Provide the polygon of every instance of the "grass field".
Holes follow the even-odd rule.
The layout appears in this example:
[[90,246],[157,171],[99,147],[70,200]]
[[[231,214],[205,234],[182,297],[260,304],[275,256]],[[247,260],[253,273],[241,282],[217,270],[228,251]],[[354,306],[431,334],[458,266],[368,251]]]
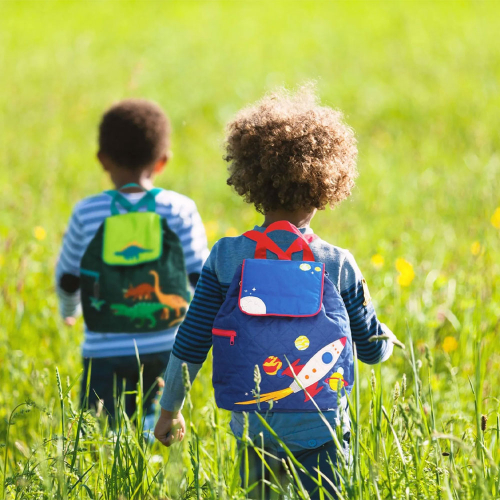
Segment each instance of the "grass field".
[[[361,364],[353,404],[353,465],[342,467],[342,498],[418,498],[481,499],[500,498],[500,350],[500,208],[500,45],[498,41],[499,2],[150,2],[83,1],[79,2],[0,2],[0,497],[9,499],[244,498],[235,467],[236,445],[227,428],[228,414],[214,409],[208,362],[192,387],[187,439],[168,450],[146,445],[134,424],[124,421],[118,436],[109,433],[103,422],[78,411],[77,401],[82,325],[66,328],[58,316],[52,275],[62,235],[74,202],[110,185],[96,163],[96,126],[101,112],[114,100],[134,95],[155,99],[168,111],[173,123],[173,162],[157,183],[195,198],[212,244],[223,235],[244,231],[262,219],[226,187],[222,143],[225,122],[241,107],[277,85],[295,86],[306,80],[316,78],[322,102],[342,109],[358,135],[360,176],[352,198],[334,211],[326,210],[313,220],[313,228],[326,240],[352,251],[367,279],[379,316],[408,346],[375,371]],[[300,489],[289,497],[305,498]]]

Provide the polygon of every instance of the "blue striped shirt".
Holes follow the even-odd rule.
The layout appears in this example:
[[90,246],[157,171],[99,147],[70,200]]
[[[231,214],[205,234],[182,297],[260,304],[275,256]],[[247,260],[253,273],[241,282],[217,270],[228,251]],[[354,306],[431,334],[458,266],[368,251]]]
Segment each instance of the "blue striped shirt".
[[[66,274],[80,276],[80,262],[88,245],[105,219],[111,215],[111,197],[104,193],[84,199],[75,206],[63,243],[56,270],[56,278],[57,290],[60,302],[60,312],[63,317],[74,316],[79,313],[80,305],[79,291],[71,295],[59,287],[60,277]],[[193,201],[187,197],[172,191],[162,190],[156,197],[156,212],[166,219],[168,226],[178,235],[183,248],[187,273],[200,273],[204,262],[208,254],[206,235],[201,218]],[[82,351],[84,357],[105,357],[135,355],[134,340],[137,345],[140,354],[144,354],[171,350],[174,343],[177,327],[149,334],[143,333],[139,335],[126,332],[107,334],[92,332],[85,327],[85,335]],[[130,193],[125,195],[132,203],[136,203],[144,193]]]
[[[176,338],[170,362],[165,375],[165,387],[161,402],[162,408],[172,411],[183,407],[184,393],[181,371],[182,362],[186,362],[193,380],[212,346],[212,328],[213,322],[224,300],[231,281],[239,265],[247,258],[254,258],[255,242],[243,236],[233,238],[223,238],[214,246],[201,273],[192,303]],[[369,342],[370,336],[383,334],[386,327],[378,321],[373,305],[368,299],[366,283],[352,255],[347,251],[316,238],[310,245],[316,261],[324,263],[330,279],[340,293],[349,316],[352,338],[356,345],[359,359],[368,364],[375,364],[391,356],[393,344],[389,342]],[[317,413],[274,413],[273,428],[282,438],[289,436],[285,441],[295,449],[314,448],[332,439],[327,429]],[[269,236],[282,248],[287,248],[295,237],[283,231],[274,231]],[[349,425],[346,411],[342,423],[336,411],[325,412],[332,426],[342,425],[347,432]],[[264,430],[256,416],[250,414],[250,435],[256,436]],[[243,419],[235,412],[230,425],[236,436],[241,436]],[[294,433],[289,433],[292,428],[309,429],[307,442],[298,442]],[[313,233],[311,228],[300,230],[305,233]],[[296,253],[291,257],[298,260],[302,254]],[[256,226],[255,230],[263,232],[264,228]],[[276,258],[270,252],[268,258]]]

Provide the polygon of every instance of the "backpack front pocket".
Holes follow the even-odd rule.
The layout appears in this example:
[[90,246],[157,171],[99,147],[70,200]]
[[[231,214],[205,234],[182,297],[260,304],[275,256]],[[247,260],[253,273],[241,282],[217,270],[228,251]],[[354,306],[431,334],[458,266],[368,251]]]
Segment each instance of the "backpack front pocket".
[[134,212],[107,218],[104,222],[104,228],[102,252],[102,259],[105,264],[112,266],[134,266],[159,259],[162,254],[162,227],[161,218],[158,214],[149,212]]
[[211,333],[215,336],[224,337],[229,337],[230,339],[230,345],[234,345],[235,341],[235,338],[237,335],[236,331],[232,330],[228,330],[213,328]]
[[271,260],[257,259],[245,259],[242,268],[239,301],[239,307],[242,312],[251,316],[268,316],[301,317],[315,316],[321,311],[325,270],[324,263],[304,261]]

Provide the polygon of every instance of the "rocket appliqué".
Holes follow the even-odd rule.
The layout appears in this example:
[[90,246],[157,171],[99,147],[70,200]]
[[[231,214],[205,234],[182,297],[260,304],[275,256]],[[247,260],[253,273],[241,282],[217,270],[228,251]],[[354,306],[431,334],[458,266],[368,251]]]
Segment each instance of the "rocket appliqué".
[[300,365],[300,360],[295,361],[282,373],[295,379],[288,388],[277,391],[261,394],[259,398],[254,400],[235,403],[241,405],[254,404],[258,402],[275,401],[282,399],[292,394],[304,390],[306,394],[304,403],[306,402],[317,394],[323,389],[323,384],[318,388],[318,383],[322,381],[334,367],[338,360],[346,344],[347,336],[328,344],[314,354],[306,364]]

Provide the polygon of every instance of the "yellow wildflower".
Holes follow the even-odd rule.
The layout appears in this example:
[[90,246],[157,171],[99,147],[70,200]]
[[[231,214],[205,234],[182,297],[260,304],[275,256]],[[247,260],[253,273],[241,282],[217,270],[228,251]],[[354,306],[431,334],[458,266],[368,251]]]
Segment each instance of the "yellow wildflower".
[[239,233],[238,232],[234,227],[231,227],[227,229],[225,233],[225,236],[229,237],[233,237],[238,236]]
[[405,287],[409,287],[412,282],[414,278],[414,274],[412,270],[412,273],[402,274],[401,274],[397,277],[397,281],[400,286]]
[[398,258],[396,261],[396,268],[399,273],[397,278],[398,284],[403,287],[408,287],[412,282],[415,277],[415,275],[412,264],[402,258]]
[[397,270],[399,273],[403,273],[410,267],[412,267],[410,263],[404,259],[402,258],[398,258],[396,261],[395,266]]
[[39,226],[36,226],[33,232],[36,239],[40,241],[44,240],[46,237],[46,231],[43,227]]
[[377,269],[379,269],[382,267],[383,267],[385,261],[383,256],[382,255],[377,253],[378,254],[374,254],[371,258],[371,262],[373,266]]
[[470,250],[472,254],[472,255],[476,256],[479,255],[479,254],[481,250],[481,245],[478,241],[474,241],[471,246]]
[[443,350],[447,353],[454,351],[458,348],[458,343],[457,341],[454,337],[450,336],[446,336],[443,342]]
[[500,229],[500,207],[497,207],[495,211],[491,217],[491,223],[495,228]]

